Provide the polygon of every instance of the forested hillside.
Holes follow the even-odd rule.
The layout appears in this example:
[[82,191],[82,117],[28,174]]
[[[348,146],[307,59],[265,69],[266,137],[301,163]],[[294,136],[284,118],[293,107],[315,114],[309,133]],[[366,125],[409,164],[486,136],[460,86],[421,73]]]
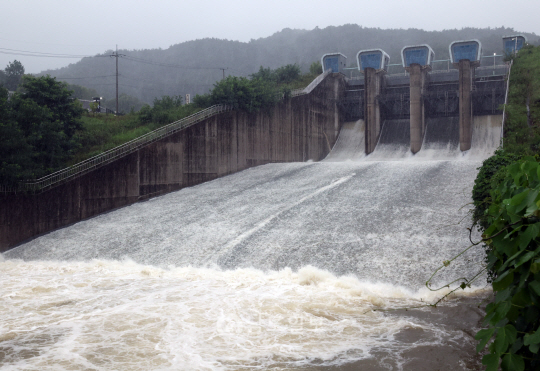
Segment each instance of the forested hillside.
[[[400,52],[405,45],[428,43],[435,51],[437,59],[448,59],[448,45],[453,41],[475,38],[482,42],[484,55],[500,54],[502,49],[501,36],[519,33],[508,28],[485,29],[467,28],[459,30],[429,31],[414,29],[390,29],[366,28],[350,24],[336,27],[318,28],[310,31],[285,29],[269,37],[243,42],[215,39],[196,40],[173,45],[167,49],[133,50],[119,50],[119,54],[124,55],[119,60],[120,92],[149,103],[156,97],[206,93],[211,89],[214,83],[222,78],[224,68],[226,75],[247,76],[258,71],[260,66],[275,68],[288,64],[298,64],[305,73],[311,64],[320,59],[323,54],[330,52],[340,52],[346,55],[350,66],[356,66],[355,57],[359,50],[369,48],[380,48],[389,53],[392,63],[401,63]],[[58,77],[61,81],[94,89],[105,99],[115,98],[115,58],[109,56],[114,52],[110,50],[98,56],[84,59],[67,67],[56,70],[43,71],[43,73]],[[534,34],[525,34],[531,44],[540,44],[540,38]]]

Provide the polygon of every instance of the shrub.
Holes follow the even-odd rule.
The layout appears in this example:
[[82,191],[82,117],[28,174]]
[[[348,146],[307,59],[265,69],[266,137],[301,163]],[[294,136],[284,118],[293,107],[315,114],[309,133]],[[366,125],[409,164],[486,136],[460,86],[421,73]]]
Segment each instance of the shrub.
[[504,178],[491,193],[491,203],[486,213],[486,221],[489,225],[483,236],[490,249],[488,253],[488,269],[494,272],[496,277],[493,283],[493,289],[496,294],[495,300],[487,306],[485,321],[489,328],[477,332],[476,338],[480,341],[476,350],[481,351],[493,337],[494,341],[489,346],[489,354],[485,355],[482,362],[486,365],[488,371],[498,370],[500,360],[502,370],[531,370],[540,368],[540,286],[540,164],[530,156],[507,167]]

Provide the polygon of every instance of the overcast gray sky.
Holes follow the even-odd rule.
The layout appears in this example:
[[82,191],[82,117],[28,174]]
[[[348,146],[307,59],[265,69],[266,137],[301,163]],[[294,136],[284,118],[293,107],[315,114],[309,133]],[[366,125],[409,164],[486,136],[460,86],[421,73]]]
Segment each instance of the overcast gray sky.
[[172,45],[186,41],[208,37],[245,41],[269,36],[283,28],[304,29],[322,28],[350,23],[369,27],[392,28],[418,28],[428,30],[438,30],[468,27],[511,27],[521,32],[533,32],[540,36],[540,0],[384,0],[342,0],[338,1],[304,0],[231,0],[227,1],[207,0],[154,0],[150,1],[134,0],[0,0],[2,15],[0,23],[0,68],[4,68],[10,60],[16,59],[21,61],[29,73],[36,73],[45,69],[59,68],[78,61],[78,59],[22,56],[20,51],[77,55],[93,55],[115,48],[116,43],[122,49],[136,49],[167,48]]

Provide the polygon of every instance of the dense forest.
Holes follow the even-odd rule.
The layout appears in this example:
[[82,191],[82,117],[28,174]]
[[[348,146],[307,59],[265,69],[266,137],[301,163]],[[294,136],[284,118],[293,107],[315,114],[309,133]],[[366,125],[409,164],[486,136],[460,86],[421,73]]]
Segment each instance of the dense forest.
[[[439,60],[448,58],[448,46],[453,41],[475,38],[481,40],[484,55],[502,54],[502,36],[520,33],[510,28],[469,28],[439,31],[425,31],[417,29],[391,29],[365,28],[358,25],[349,24],[337,27],[317,28],[309,31],[285,29],[269,37],[243,42],[215,39],[201,39],[173,45],[167,49],[131,50],[119,50],[119,90],[127,102],[132,97],[145,103],[152,103],[155,97],[204,94],[211,90],[215,82],[229,75],[246,77],[258,71],[261,66],[274,69],[287,64],[297,64],[303,72],[307,72],[312,63],[319,60],[324,53],[340,52],[348,56],[348,66],[356,67],[355,54],[360,50],[370,48],[382,48],[392,57],[390,63],[401,63],[400,52],[403,46],[414,44],[430,44]],[[68,83],[83,86],[93,90],[108,101],[108,108],[112,108],[112,100],[115,96],[115,84],[116,64],[110,50],[94,57],[89,57],[61,69],[44,71],[42,75],[48,74]],[[534,34],[525,34],[531,44],[540,44],[540,37]],[[129,105],[136,107],[142,106],[134,99]]]

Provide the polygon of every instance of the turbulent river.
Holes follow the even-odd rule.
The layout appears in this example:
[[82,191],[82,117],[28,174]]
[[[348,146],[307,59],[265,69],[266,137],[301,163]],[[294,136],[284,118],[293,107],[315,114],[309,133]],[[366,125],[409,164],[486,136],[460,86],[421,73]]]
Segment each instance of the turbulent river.
[[[450,290],[430,291],[424,283],[442,263],[470,245],[468,231],[470,194],[478,166],[498,144],[497,127],[475,128],[473,149],[461,154],[454,139],[428,140],[437,126],[429,124],[423,149],[415,157],[383,135],[374,154],[364,157],[357,143],[363,143],[362,122],[345,124],[334,150],[324,162],[264,165],[107,213],[39,237],[0,256],[0,370],[10,370],[380,370],[474,369],[478,364],[473,337],[482,314],[477,304],[492,295],[483,276],[434,308],[426,307]],[[432,289],[482,269],[483,253],[481,247],[473,248],[434,277]],[[401,122],[386,122],[387,133]]]

